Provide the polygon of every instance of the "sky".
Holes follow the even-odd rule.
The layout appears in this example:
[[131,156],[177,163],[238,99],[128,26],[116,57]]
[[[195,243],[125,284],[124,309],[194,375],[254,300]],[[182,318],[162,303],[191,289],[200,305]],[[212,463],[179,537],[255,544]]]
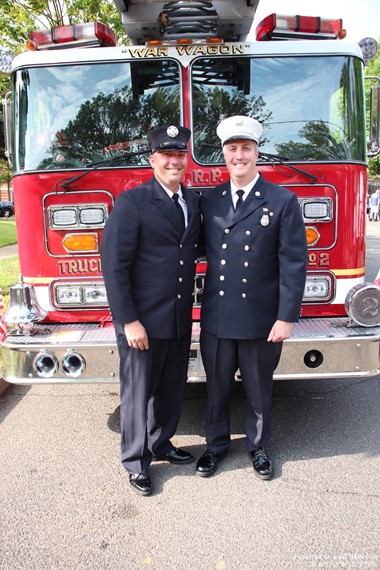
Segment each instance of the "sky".
[[371,37],[377,40],[380,38],[380,0],[265,0],[260,0],[258,8],[255,15],[254,22],[248,40],[255,40],[255,28],[261,20],[271,13],[286,14],[296,14],[310,16],[320,16],[335,19],[342,18],[343,22],[343,26],[347,31],[346,39],[341,41],[349,41],[352,43],[359,43],[360,40],[366,37]]

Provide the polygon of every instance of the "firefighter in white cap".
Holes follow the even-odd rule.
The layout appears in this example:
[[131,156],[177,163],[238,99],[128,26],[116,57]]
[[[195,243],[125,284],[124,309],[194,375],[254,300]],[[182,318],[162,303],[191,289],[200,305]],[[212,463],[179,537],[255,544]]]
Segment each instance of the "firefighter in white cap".
[[271,432],[271,400],[273,373],[279,361],[283,341],[291,335],[292,323],[299,320],[306,276],[307,252],[305,230],[296,195],[284,188],[265,180],[257,171],[258,147],[263,128],[257,120],[244,116],[232,116],[222,121],[217,128],[217,135],[221,139],[225,161],[230,175],[230,181],[202,194],[201,209],[204,225],[206,253],[208,265],[202,302],[201,325],[201,351],[207,377],[208,399],[206,430],[207,450],[197,462],[196,475],[207,477],[215,473],[219,462],[226,454],[230,445],[229,397],[233,386],[235,373],[239,368],[246,394],[248,407],[245,425],[245,444],[253,464],[254,473],[261,479],[270,479],[274,471],[266,448]]

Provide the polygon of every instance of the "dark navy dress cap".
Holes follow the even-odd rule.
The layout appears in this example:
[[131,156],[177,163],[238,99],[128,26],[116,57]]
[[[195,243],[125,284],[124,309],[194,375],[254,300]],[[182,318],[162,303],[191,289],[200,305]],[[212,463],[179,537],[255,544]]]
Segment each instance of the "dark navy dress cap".
[[166,125],[151,130],[148,134],[148,140],[152,153],[169,150],[176,150],[185,152],[188,151],[187,143],[190,137],[191,131],[184,127],[176,125]]

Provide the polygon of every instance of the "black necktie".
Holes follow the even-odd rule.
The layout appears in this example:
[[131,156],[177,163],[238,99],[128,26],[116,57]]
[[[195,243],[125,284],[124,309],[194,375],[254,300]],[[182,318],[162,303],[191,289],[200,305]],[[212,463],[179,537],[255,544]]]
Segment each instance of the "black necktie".
[[177,193],[174,193],[172,197],[173,200],[177,209],[178,213],[180,217],[183,228],[184,230],[185,228],[185,219],[184,212],[180,204],[179,203],[179,197]]
[[235,210],[237,211],[239,207],[240,207],[243,202],[243,200],[244,190],[240,190],[242,189],[238,190],[237,190],[236,194],[238,195],[238,199],[236,203]]

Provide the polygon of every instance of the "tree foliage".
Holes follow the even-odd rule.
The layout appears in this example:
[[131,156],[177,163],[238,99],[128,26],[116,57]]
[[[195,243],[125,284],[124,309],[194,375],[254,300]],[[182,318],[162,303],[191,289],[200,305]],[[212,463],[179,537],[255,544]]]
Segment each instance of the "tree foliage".
[[[255,118],[264,124],[271,119],[272,113],[265,108],[266,104],[262,97],[253,97],[249,98],[244,95],[242,91],[236,90],[230,93],[225,90],[218,87],[211,89],[203,89],[202,86],[194,90],[194,98],[193,103],[196,120],[194,135],[194,140],[197,151],[197,155],[198,159],[204,162],[217,162],[223,159],[220,144],[214,145],[209,143],[215,140],[215,133],[218,123],[223,119],[232,115],[246,115]],[[264,138],[261,141],[263,145],[267,140]]]
[[[369,61],[365,68],[365,75],[368,79],[365,82],[366,105],[367,111],[367,125],[369,125],[370,115],[370,96],[371,86],[377,83],[377,79],[372,79],[368,77],[371,77],[376,77],[380,78],[380,41],[378,41],[378,46],[379,48],[377,54],[374,58]],[[368,160],[369,168],[369,177],[373,178],[376,176],[380,176],[380,155],[376,156]]]
[[121,22],[120,16],[112,0],[2,0],[0,7],[0,25],[2,30],[1,49],[10,51],[16,55],[25,49],[25,42],[28,38],[31,30],[49,28],[63,25],[83,23],[98,20],[110,26],[115,32],[121,42],[126,41],[127,37]]
[[368,161],[369,163],[369,172],[368,174],[369,178],[373,178],[378,177],[380,176],[380,154],[378,154],[378,155]]
[[[32,30],[48,28],[64,25],[91,22],[97,20],[110,26],[116,34],[119,44],[128,42],[119,14],[112,0],[1,0],[0,9],[0,27],[2,31],[0,47],[0,53],[8,51],[15,55],[25,51],[25,43]],[[0,109],[0,121],[1,125],[0,136],[0,156],[1,180],[9,175],[7,163],[4,159],[4,140],[2,112]],[[9,76],[0,72],[0,100],[10,88]]]
[[333,137],[329,129],[329,125],[320,120],[318,121],[310,121],[299,131],[299,135],[304,142],[287,141],[286,143],[275,145],[276,150],[280,156],[290,156],[297,159],[302,160],[306,159],[311,160],[324,160],[328,159],[335,160],[344,160],[348,157],[348,153],[343,141],[340,142]]
[[[101,92],[92,99],[82,104],[76,116],[61,133],[67,142],[67,150],[63,150],[66,164],[77,162],[77,166],[82,164],[83,160],[100,161],[108,157],[103,152],[108,151],[111,157],[113,150],[118,156],[120,148],[128,147],[128,152],[147,150],[146,134],[151,128],[167,122],[175,124],[179,122],[179,102],[178,91],[172,91],[166,88],[158,88],[154,93],[141,98],[133,97],[131,86],[127,86],[122,89],[117,89],[112,93],[107,95]],[[38,168],[54,168],[54,157],[57,151],[62,154],[62,149],[54,141],[49,155]],[[136,164],[147,159],[138,155],[128,157],[128,164]]]

